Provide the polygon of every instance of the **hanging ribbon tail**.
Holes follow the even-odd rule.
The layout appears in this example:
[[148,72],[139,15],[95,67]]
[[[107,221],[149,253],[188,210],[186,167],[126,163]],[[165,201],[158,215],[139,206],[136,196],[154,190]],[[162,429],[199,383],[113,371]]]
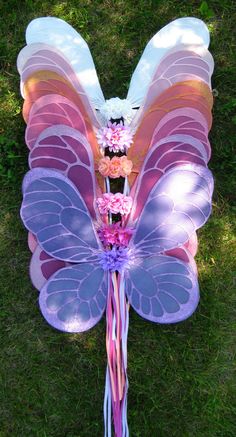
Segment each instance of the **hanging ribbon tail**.
[[127,421],[127,395],[128,389],[127,366],[127,343],[129,319],[129,305],[126,299],[124,288],[124,279],[123,274],[110,273],[109,288],[106,316],[107,325],[106,330],[106,339],[107,359],[108,361],[106,373],[106,380],[104,400],[104,429],[105,427],[104,437],[111,437],[113,426],[116,437],[128,437],[129,433]]

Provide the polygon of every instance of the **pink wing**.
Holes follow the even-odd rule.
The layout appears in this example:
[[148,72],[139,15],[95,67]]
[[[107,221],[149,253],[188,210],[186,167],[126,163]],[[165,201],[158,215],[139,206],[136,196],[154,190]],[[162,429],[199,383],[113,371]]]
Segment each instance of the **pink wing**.
[[169,51],[168,53],[161,61],[155,72],[148,91],[147,95],[140,111],[143,112],[147,110],[155,99],[163,92],[177,82],[196,80],[205,82],[211,89],[211,77],[214,66],[214,62],[212,56],[206,48],[197,46],[190,46],[180,45]]
[[56,94],[42,96],[42,97],[36,100],[31,109],[28,121],[28,124],[25,137],[26,143],[30,149],[32,149],[38,137],[46,128],[59,124],[71,127],[77,130],[87,138],[89,137],[83,117],[77,106],[72,102],[63,96]]
[[80,84],[74,71],[67,59],[55,48],[42,43],[34,43],[36,44],[31,44],[23,48],[18,57],[18,69],[21,75],[22,86],[22,93],[24,96],[24,85],[28,79],[36,74],[40,71],[54,73],[67,82],[76,92],[80,97],[82,103],[88,114],[93,125],[99,128],[100,124],[85,92]]
[[38,244],[32,256],[30,264],[30,275],[32,283],[37,290],[40,291],[46,282],[54,273],[62,268],[66,267],[70,263],[65,263],[64,261],[58,260],[49,256],[46,252],[42,250]]

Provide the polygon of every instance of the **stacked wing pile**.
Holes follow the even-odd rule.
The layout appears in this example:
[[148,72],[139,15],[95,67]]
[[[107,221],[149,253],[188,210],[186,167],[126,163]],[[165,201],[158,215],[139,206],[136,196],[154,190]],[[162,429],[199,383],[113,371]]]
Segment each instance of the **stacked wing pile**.
[[[85,41],[71,26],[59,19],[50,17],[36,19],[29,24],[26,34],[27,45],[18,56],[18,69],[21,76],[21,91],[24,98],[23,116],[27,124],[25,139],[29,150],[29,171],[24,178],[21,217],[29,233],[28,241],[32,256],[30,267],[31,281],[40,292],[39,303],[43,316],[54,327],[65,332],[81,332],[92,328],[106,311],[106,343],[108,360],[104,404],[105,436],[111,436],[113,426],[116,437],[127,437],[129,433],[127,422],[127,341],[130,304],[143,318],[159,323],[172,323],[184,320],[194,312],[199,300],[197,269],[194,259],[197,249],[196,230],[204,224],[210,215],[213,180],[207,164],[211,155],[208,134],[212,122],[211,115],[212,104],[211,79],[214,63],[208,50],[209,32],[203,22],[194,18],[178,19],[163,28],[150,40],[132,76],[127,98],[104,99],[89,49]],[[119,184],[121,191],[114,192]]]

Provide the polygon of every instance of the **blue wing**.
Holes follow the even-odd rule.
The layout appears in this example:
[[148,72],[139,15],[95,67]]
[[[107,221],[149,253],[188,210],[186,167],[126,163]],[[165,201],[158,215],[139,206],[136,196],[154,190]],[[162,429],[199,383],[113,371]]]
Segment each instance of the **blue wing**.
[[58,172],[52,170],[41,168],[37,168],[27,173],[23,183],[23,191],[24,197],[21,210],[21,216],[26,228],[36,235],[38,241],[43,250],[53,257],[64,261],[73,262],[85,262],[97,260],[97,253],[102,247],[97,235],[89,212],[82,197],[71,181]]
[[41,290],[39,300],[40,307],[43,315],[50,325],[60,330],[68,332],[83,332],[93,327],[101,318],[105,309],[108,285],[108,274],[100,267],[90,263],[84,263],[82,264],[63,268],[55,273],[48,281]]

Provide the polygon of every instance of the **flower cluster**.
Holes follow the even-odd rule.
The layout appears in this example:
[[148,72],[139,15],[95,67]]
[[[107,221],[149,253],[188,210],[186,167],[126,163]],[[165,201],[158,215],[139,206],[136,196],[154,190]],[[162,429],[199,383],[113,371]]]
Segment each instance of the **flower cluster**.
[[115,245],[112,249],[104,251],[100,254],[100,264],[105,271],[109,270],[109,271],[113,272],[118,271],[120,272],[126,267],[130,260],[130,252],[128,248],[119,247],[119,249]]
[[126,155],[121,156],[123,157],[114,157],[111,159],[107,156],[100,159],[98,166],[98,169],[102,176],[105,177],[115,178],[124,177],[128,176],[131,173],[133,165],[131,160],[128,160]]
[[129,243],[131,237],[133,233],[133,229],[129,228],[123,228],[120,226],[120,222],[109,225],[103,224],[98,230],[98,234],[104,246],[105,247],[109,247],[110,245],[114,245],[118,247],[127,247]]
[[117,97],[106,100],[104,103],[101,107],[100,110],[101,115],[105,122],[107,122],[111,119],[118,119],[122,118],[124,119],[126,123],[130,124],[136,112],[136,111],[132,109],[132,104],[126,99],[121,99]]
[[120,152],[125,152],[129,148],[132,143],[132,135],[129,128],[121,123],[114,123],[108,122],[107,127],[101,128],[97,133],[98,144],[105,149],[107,146],[109,149],[109,151],[116,153]]
[[112,214],[116,214],[120,213],[121,215],[125,215],[129,214],[132,206],[132,199],[130,196],[126,196],[120,193],[112,194],[114,193],[104,193],[101,197],[97,199],[97,204],[100,214],[104,215],[111,211]]

